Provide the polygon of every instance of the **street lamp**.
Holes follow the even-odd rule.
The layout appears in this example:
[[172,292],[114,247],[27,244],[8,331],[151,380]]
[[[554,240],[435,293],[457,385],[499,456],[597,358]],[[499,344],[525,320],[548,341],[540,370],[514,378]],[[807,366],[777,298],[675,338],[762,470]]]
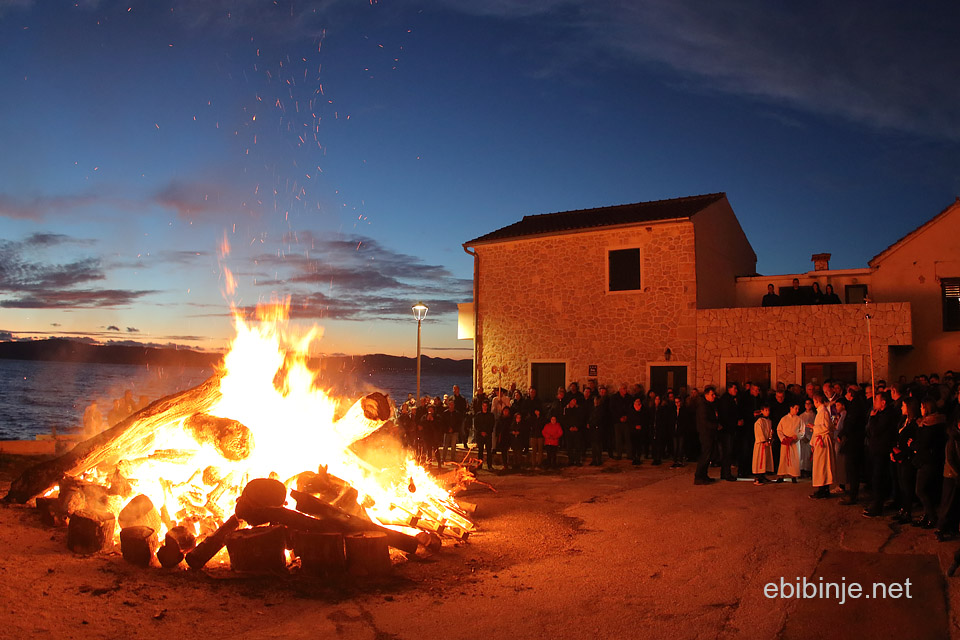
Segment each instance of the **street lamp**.
[[412,311],[418,323],[417,336],[417,402],[419,406],[421,395],[421,322],[426,316],[429,308],[421,301],[420,301],[412,306]]

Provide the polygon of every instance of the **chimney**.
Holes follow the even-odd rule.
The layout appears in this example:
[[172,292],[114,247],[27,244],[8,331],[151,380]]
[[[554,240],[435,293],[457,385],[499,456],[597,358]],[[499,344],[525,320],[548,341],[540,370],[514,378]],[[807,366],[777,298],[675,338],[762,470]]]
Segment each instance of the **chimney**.
[[814,263],[814,271],[824,271],[829,270],[829,261],[831,257],[831,253],[820,253],[812,255],[811,259]]

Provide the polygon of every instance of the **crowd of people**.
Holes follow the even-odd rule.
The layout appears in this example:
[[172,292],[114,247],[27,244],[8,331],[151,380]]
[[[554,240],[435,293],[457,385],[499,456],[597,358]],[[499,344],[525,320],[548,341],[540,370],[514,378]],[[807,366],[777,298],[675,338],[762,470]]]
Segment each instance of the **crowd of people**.
[[151,401],[148,396],[141,395],[138,400],[134,398],[132,390],[127,389],[122,397],[113,399],[111,408],[109,409],[105,418],[100,408],[98,400],[94,399],[85,409],[82,420],[82,431],[85,437],[91,437],[113,426],[129,416],[147,406]]
[[[750,479],[756,486],[810,478],[813,500],[841,496],[840,505],[864,505],[863,516],[878,518],[891,510],[895,521],[933,530],[940,541],[960,536],[960,446],[958,380],[950,370],[943,375],[919,375],[910,383],[904,378],[889,386],[882,379],[875,386],[830,380],[804,386],[779,383],[768,392],[755,383],[729,383],[721,394],[715,387],[667,389],[663,394],[623,383],[614,391],[604,385],[571,383],[568,388],[558,388],[555,397],[541,400],[537,389],[496,389],[489,397],[481,388],[469,403],[456,385],[446,397],[410,398],[401,405],[397,422],[405,441],[423,464],[453,460],[459,442],[492,471],[559,468],[563,451],[568,466],[603,465],[605,459],[629,459],[634,466],[668,464],[676,469],[696,460],[694,484],[707,485],[718,480],[709,476],[710,468],[719,468],[719,480]],[[913,519],[919,502],[920,516]]]

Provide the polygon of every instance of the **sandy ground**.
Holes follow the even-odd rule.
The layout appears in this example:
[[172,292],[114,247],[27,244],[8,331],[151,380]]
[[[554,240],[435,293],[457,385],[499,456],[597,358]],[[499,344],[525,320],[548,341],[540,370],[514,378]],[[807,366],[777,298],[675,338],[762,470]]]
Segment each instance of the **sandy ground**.
[[[661,638],[791,637],[812,620],[820,637],[853,637],[850,633],[903,637],[960,637],[958,580],[940,577],[960,543],[937,543],[930,532],[861,517],[859,508],[808,499],[809,482],[756,487],[746,482],[693,486],[691,465],[681,470],[610,462],[600,470],[584,467],[557,474],[483,475],[498,491],[472,490],[466,498],[478,504],[480,530],[464,545],[449,545],[432,558],[397,561],[393,578],[377,583],[361,581],[333,584],[296,575],[280,578],[240,578],[222,568],[201,572],[136,569],[114,554],[89,557],[75,556],[65,548],[65,530],[45,528],[31,508],[15,506],[0,507],[0,638],[370,638],[375,640],[429,638]],[[851,582],[872,557],[885,563],[888,579],[914,577],[913,599],[859,604],[859,608],[818,600],[816,614],[808,614],[803,601],[765,598],[765,583],[815,576],[825,555],[833,564],[820,570],[843,571]],[[869,607],[896,607],[905,631],[879,626]],[[21,460],[0,459],[0,491],[4,491]]]

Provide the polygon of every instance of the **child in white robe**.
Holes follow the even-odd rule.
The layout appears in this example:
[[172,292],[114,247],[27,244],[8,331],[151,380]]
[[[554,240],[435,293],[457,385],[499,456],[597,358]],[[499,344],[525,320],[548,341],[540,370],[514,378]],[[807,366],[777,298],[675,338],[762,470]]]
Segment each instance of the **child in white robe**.
[[755,442],[753,452],[752,470],[755,478],[754,484],[759,485],[769,483],[766,474],[774,472],[771,444],[773,434],[769,405],[765,403],[761,408],[761,414],[757,419],[754,426],[755,436]]
[[830,412],[822,395],[814,394],[814,401],[817,411],[813,429],[812,452],[812,484],[816,491],[809,496],[816,499],[829,497],[829,486],[834,483],[836,452],[833,443],[833,423],[830,417]]
[[781,442],[779,467],[777,473],[779,477],[777,482],[782,483],[785,477],[790,476],[793,483],[797,483],[801,468],[800,461],[801,437],[805,427],[799,414],[800,404],[794,401],[790,406],[789,413],[782,417],[777,427],[777,436]]

